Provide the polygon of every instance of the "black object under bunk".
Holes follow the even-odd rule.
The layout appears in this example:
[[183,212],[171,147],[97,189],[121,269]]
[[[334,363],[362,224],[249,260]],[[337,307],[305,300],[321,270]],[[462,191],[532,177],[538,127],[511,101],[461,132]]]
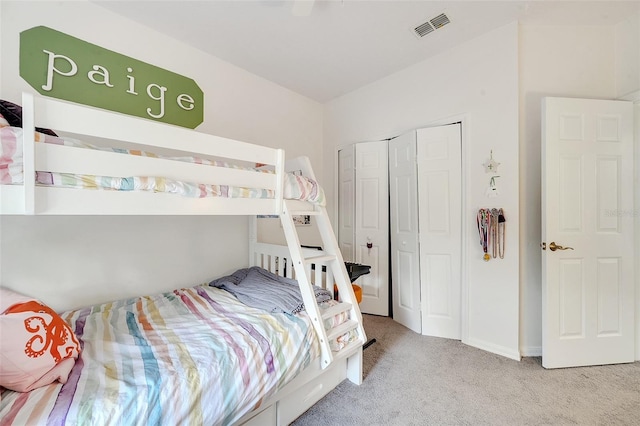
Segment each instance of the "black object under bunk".
[[[345,266],[351,282],[353,283],[356,279],[363,275],[369,274],[370,272],[371,266],[365,265],[349,262],[345,262]],[[370,338],[363,346],[363,350],[367,349],[367,348],[377,341],[375,338]]]
[[365,265],[349,262],[345,262],[345,266],[351,282],[353,283],[356,279],[363,275],[369,274],[370,272],[371,266]]

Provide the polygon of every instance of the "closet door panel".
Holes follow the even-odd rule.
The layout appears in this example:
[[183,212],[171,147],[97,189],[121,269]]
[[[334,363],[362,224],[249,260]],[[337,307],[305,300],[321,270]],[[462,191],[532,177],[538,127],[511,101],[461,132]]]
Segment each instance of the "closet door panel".
[[338,154],[338,178],[339,186],[338,190],[339,194],[338,209],[338,238],[340,250],[345,261],[350,262],[355,262],[355,242],[354,244],[355,232],[354,224],[355,214],[355,148],[352,146],[347,148],[340,150]]
[[416,132],[412,131],[389,141],[389,176],[390,186],[389,197],[390,201],[392,301],[394,319],[408,328],[421,334],[421,306],[419,256],[417,175],[416,162]]
[[459,124],[417,130],[417,154],[420,239],[420,261],[422,301],[422,334],[458,339],[461,335],[460,322],[461,264],[461,137]]
[[451,191],[455,192],[455,188],[452,188],[449,179],[450,175],[449,171],[440,171],[430,172],[426,171],[421,174],[422,179],[420,184],[424,186],[423,197],[426,198],[421,205],[424,209],[421,216],[421,226],[424,231],[432,235],[438,234],[443,235],[449,235],[451,231],[450,228],[450,203],[449,195]]
[[388,174],[388,164],[387,141],[361,143],[355,144],[355,246],[356,262],[371,266],[370,273],[359,278],[357,283],[363,288],[363,296],[360,308],[363,313],[375,314],[385,316],[389,316],[389,271],[388,267],[389,247]]

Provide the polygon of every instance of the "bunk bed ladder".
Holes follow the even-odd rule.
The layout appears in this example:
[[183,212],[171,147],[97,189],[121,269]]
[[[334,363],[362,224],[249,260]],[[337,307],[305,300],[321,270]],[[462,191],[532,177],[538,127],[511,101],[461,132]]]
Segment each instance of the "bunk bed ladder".
[[[352,286],[348,276],[342,256],[325,207],[316,206],[314,211],[297,212],[289,210],[288,201],[284,200],[283,212],[280,216],[298,282],[300,286],[306,310],[311,318],[315,330],[319,338],[321,347],[321,362],[322,368],[328,367],[334,360],[353,355],[366,341],[366,337],[362,322],[362,318]],[[325,264],[328,272],[332,274],[342,303],[328,309],[322,314],[316,300],[311,280],[311,267],[313,263]],[[323,250],[320,255],[304,257],[308,251],[303,252],[296,229],[293,217],[298,214],[307,215],[311,214],[316,222],[322,242]],[[329,342],[342,335],[353,330],[357,330],[358,338],[337,351],[332,350]],[[349,312],[349,320],[342,324],[326,330],[323,321],[343,312]],[[362,373],[354,372],[354,377]],[[362,370],[360,365],[355,371]],[[358,361],[361,365],[361,356]]]

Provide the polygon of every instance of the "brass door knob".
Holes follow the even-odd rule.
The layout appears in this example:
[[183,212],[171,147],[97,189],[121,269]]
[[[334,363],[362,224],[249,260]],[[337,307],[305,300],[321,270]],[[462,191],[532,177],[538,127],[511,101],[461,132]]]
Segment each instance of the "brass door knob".
[[552,242],[549,244],[549,248],[551,251],[562,250],[575,250],[571,247],[564,247],[560,245],[558,245],[554,242]]

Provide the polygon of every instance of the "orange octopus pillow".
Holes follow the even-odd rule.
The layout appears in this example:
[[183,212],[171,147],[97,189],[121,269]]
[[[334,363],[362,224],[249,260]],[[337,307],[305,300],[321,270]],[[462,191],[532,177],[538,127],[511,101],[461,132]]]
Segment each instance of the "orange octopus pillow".
[[19,294],[0,286],[0,329],[2,335],[0,341],[0,386],[20,392],[25,392],[58,381],[65,384],[80,352],[80,344],[75,334],[68,324],[52,309],[39,301]]

